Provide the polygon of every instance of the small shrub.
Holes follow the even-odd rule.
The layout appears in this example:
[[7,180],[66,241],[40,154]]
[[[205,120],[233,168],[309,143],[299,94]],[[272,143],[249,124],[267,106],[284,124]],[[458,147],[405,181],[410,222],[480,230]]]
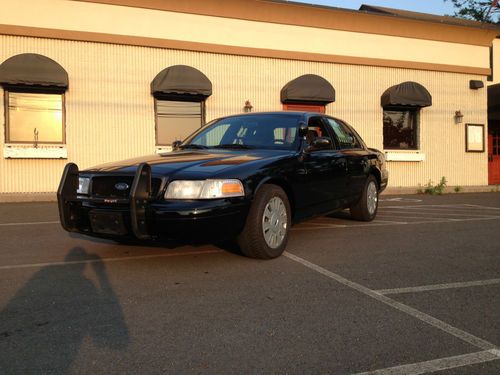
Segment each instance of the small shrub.
[[463,189],[459,186],[455,186],[454,188],[454,192],[457,193],[461,192],[462,190]]
[[424,187],[424,192],[425,194],[434,195],[442,195],[446,187],[447,183],[447,179],[443,176],[440,181],[437,185],[433,185],[432,181],[430,179],[429,182]]

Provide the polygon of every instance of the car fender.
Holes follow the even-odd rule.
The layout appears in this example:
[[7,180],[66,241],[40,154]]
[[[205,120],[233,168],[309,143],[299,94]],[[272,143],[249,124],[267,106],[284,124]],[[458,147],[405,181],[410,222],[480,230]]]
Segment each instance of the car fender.
[[278,177],[274,176],[267,176],[261,179],[255,188],[251,199],[252,201],[258,192],[261,187],[266,184],[273,184],[278,186],[282,188],[285,192],[288,198],[290,205],[292,213],[293,218],[295,211],[295,199],[294,195],[293,190],[290,183],[288,182],[286,178],[279,176]]

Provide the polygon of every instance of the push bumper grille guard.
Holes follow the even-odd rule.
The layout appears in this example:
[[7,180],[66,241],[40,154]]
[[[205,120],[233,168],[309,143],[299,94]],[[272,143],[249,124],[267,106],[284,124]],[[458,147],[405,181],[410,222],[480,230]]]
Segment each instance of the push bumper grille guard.
[[[153,237],[148,233],[147,222],[147,208],[148,204],[151,199],[151,169],[150,165],[146,163],[142,163],[138,167],[135,174],[130,192],[129,198],[131,226],[134,236],[140,239],[150,239]],[[73,232],[78,232],[78,209],[82,206],[82,202],[78,198],[77,192],[79,185],[79,170],[77,165],[73,163],[68,163],[64,169],[57,193],[58,205],[60,220],[62,226],[66,231]]]

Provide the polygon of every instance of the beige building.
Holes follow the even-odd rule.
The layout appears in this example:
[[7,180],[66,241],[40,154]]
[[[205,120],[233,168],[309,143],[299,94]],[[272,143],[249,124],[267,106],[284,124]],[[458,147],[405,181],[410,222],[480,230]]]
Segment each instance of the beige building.
[[[54,0],[0,0],[0,84],[2,88],[0,110],[4,120],[0,130],[0,201],[56,191],[64,163],[75,162],[82,168],[109,161],[168,150],[169,145],[214,118],[247,110],[260,111],[303,109],[322,111],[345,120],[357,129],[368,145],[385,151],[390,175],[389,188],[405,187],[413,190],[431,180],[436,184],[444,175],[450,186],[471,187],[497,183],[490,177],[487,88],[497,56],[492,57],[492,45],[500,30],[497,26],[377,7],[363,6],[357,11],[272,0],[106,0],[84,1]],[[326,96],[314,95],[317,84],[331,93]]]

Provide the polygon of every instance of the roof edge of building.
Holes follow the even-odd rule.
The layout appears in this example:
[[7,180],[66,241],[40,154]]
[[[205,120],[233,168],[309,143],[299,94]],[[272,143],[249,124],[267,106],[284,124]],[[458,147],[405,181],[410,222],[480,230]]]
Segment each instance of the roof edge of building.
[[316,53],[235,46],[184,41],[156,38],[78,31],[69,31],[65,30],[23,26],[5,25],[0,24],[0,35],[6,35],[43,38],[101,43],[182,50],[190,51],[262,58],[270,58],[290,60],[345,64],[384,67],[420,70],[468,74],[487,76],[491,74],[491,69],[471,66],[450,65],[411,61],[398,60]]
[[[75,0],[80,2],[158,10],[235,19],[329,29],[431,40],[486,46],[490,45],[492,40],[500,34],[500,26],[458,20],[452,22],[446,16],[434,16],[441,20],[436,20],[432,16],[423,13],[409,12],[414,15],[398,14],[386,14],[379,12],[371,12],[364,10],[357,10],[280,0],[193,0],[182,2],[175,0]],[[414,14],[422,15],[431,17],[418,17]],[[385,22],[380,22],[382,16]]]

